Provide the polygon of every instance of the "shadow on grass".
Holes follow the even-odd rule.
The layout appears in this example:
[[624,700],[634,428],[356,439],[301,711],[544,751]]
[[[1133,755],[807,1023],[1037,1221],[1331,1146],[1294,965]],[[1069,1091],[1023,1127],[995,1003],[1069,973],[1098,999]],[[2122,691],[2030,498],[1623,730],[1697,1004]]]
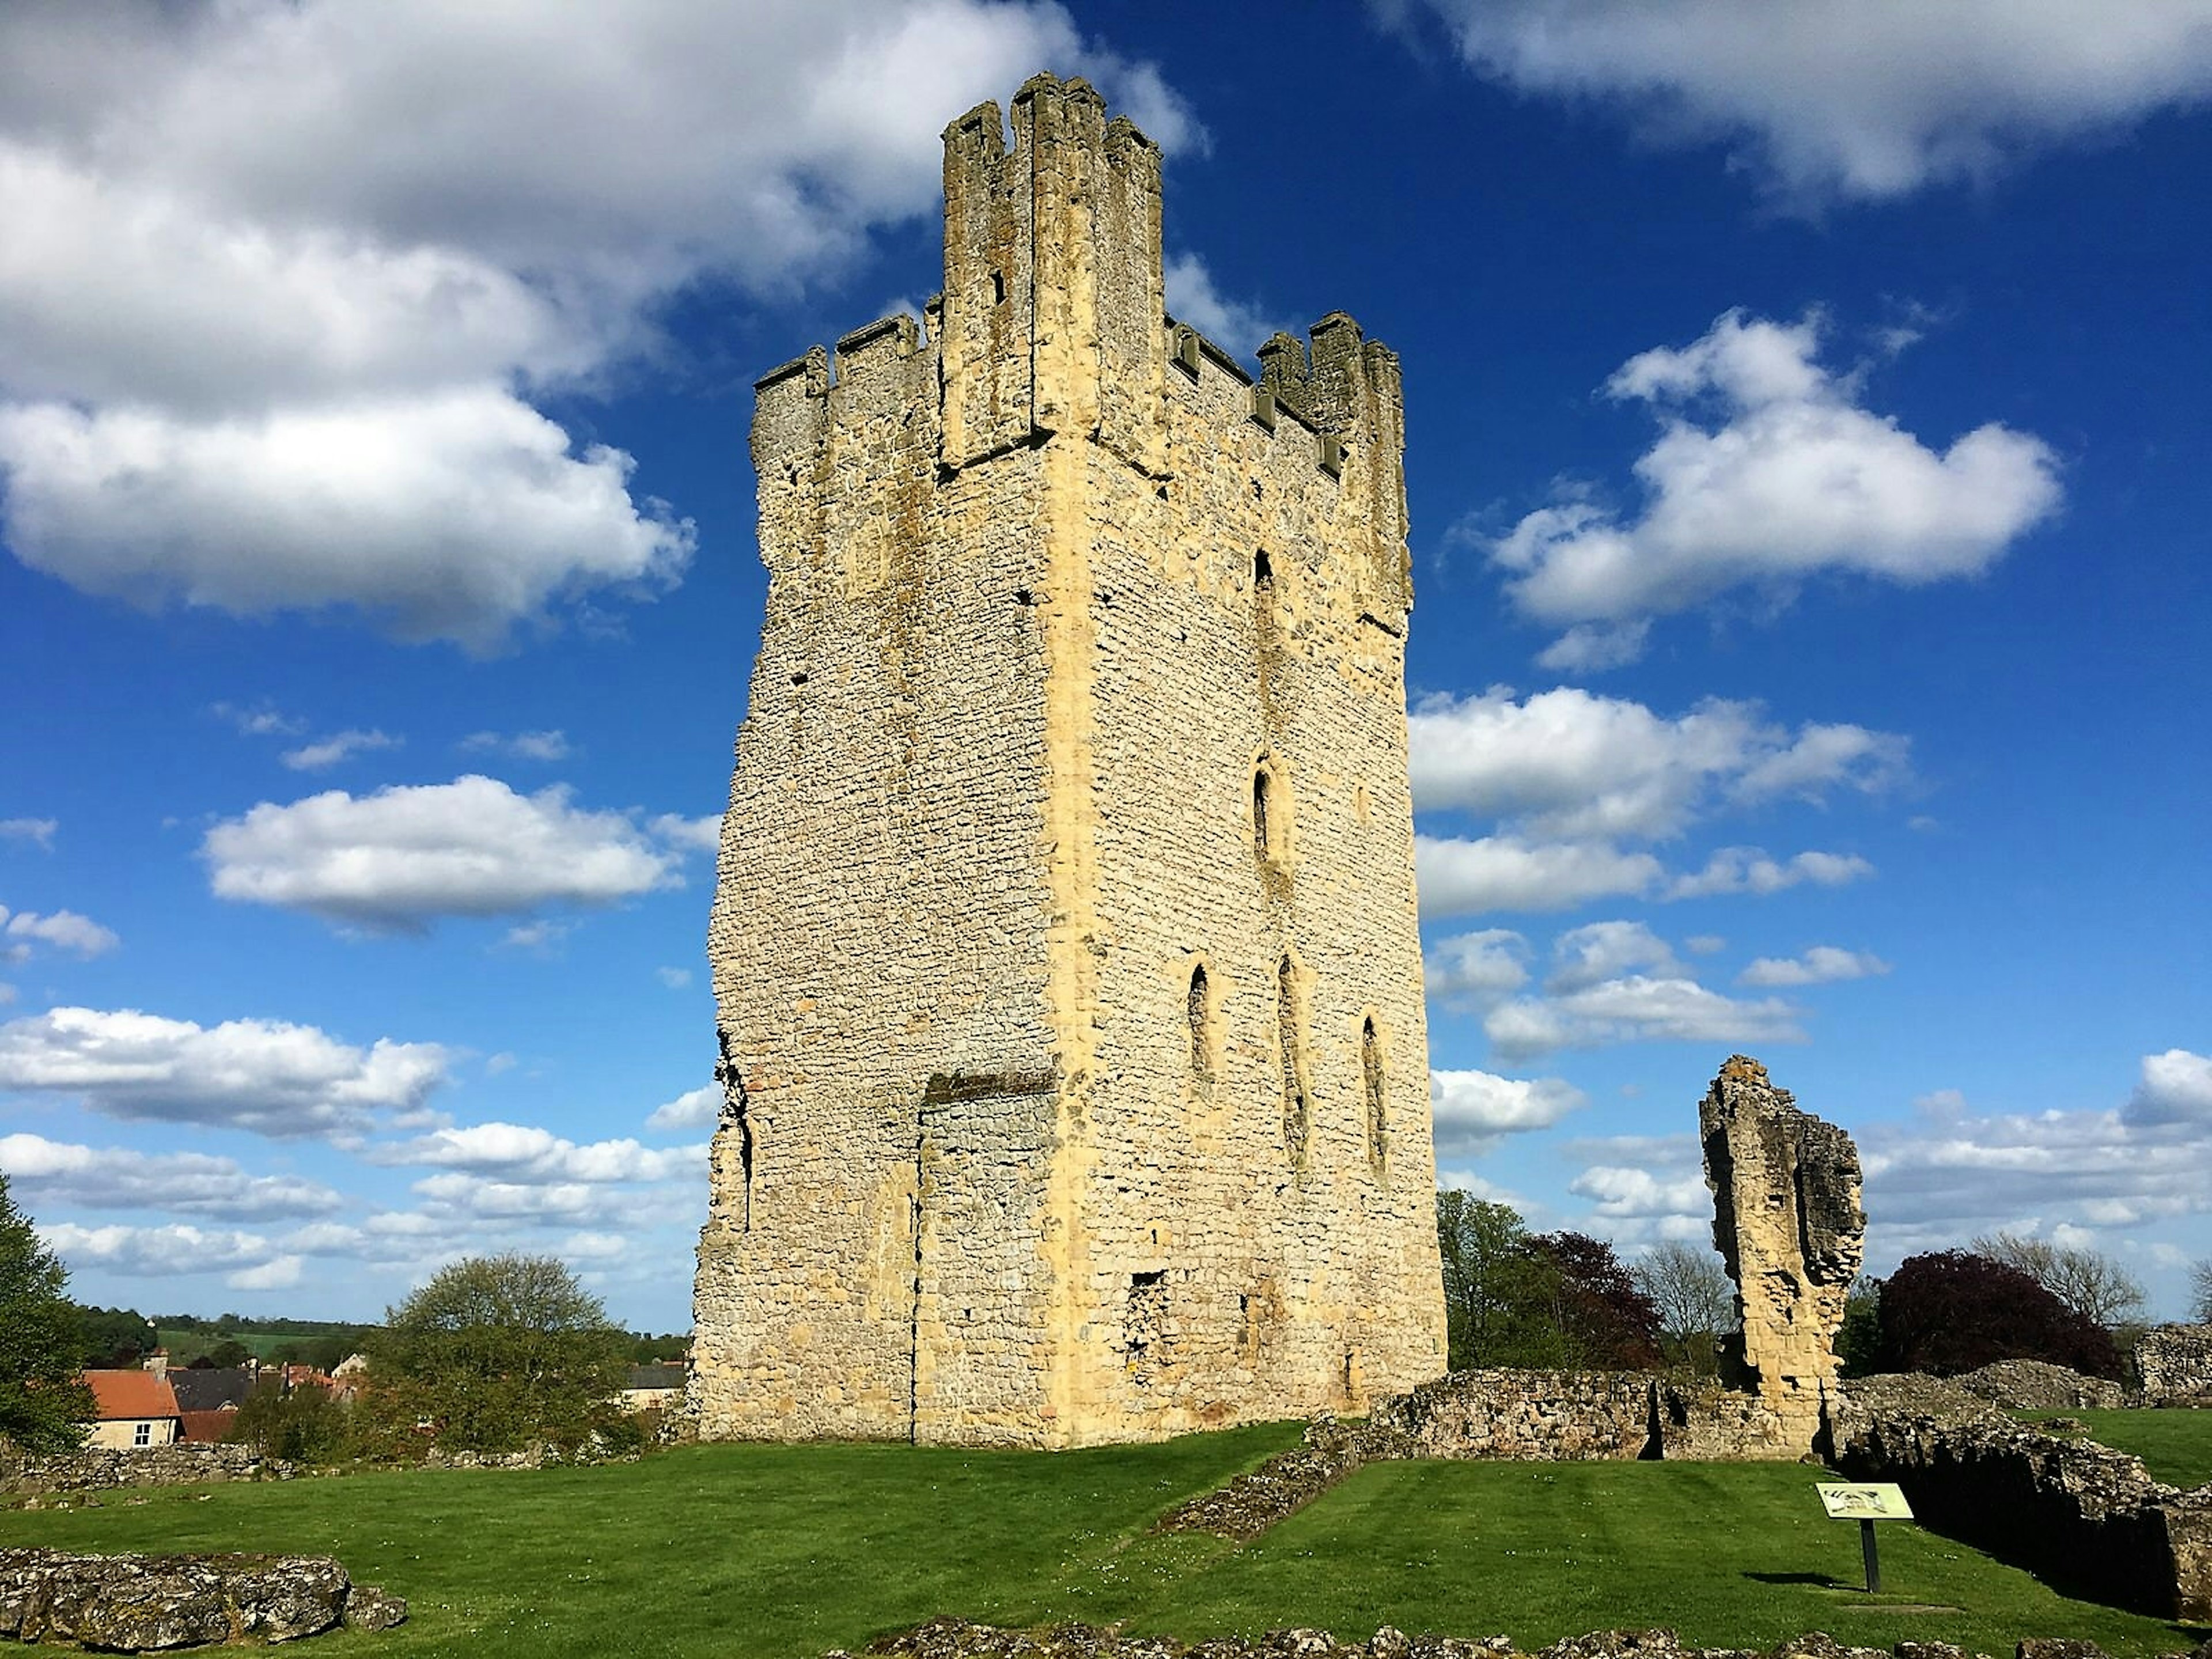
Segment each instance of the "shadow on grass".
[[1857,1588],[1856,1584],[1849,1584],[1828,1573],[1746,1571],[1742,1577],[1771,1585],[1802,1585],[1828,1589]]

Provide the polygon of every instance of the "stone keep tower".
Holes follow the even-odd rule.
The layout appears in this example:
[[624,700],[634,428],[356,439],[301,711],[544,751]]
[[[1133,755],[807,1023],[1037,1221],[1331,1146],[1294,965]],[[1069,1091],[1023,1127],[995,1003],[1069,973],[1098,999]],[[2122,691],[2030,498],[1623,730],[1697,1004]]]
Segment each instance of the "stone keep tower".
[[752,441],[769,599],[726,820],[710,939],[726,1094],[696,1283],[696,1367],[689,1402],[707,1438],[842,1437],[1066,1447],[1337,1408],[1440,1373],[1444,1349],[1407,750],[1402,651],[1409,605],[1398,362],[1342,313],[1264,348],[1261,380],[1164,313],[1158,150],[1084,82],[1038,76],[1012,101],[1011,149],[996,105],[983,104],[946,131],[945,287],[926,319],[879,321],[758,381]]

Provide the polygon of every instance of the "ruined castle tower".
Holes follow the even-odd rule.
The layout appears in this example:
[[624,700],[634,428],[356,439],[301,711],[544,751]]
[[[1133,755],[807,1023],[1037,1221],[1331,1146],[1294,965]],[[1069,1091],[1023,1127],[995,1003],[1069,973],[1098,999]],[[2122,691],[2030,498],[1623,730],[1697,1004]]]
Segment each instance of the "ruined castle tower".
[[1714,1242],[1737,1289],[1741,1332],[1723,1357],[1724,1381],[1754,1391],[1777,1420],[1779,1443],[1791,1455],[1811,1452],[1840,1370],[1833,1344],[1862,1257],[1866,1217],[1861,1206],[1862,1176],[1856,1146],[1845,1131],[1799,1109],[1790,1093],[1772,1085],[1760,1062],[1739,1054],[1725,1061],[1698,1109],[1706,1184],[1715,1197]]
[[710,938],[726,1094],[697,1270],[693,1411],[706,1437],[886,1437],[1063,1447],[1362,1404],[1437,1374],[1445,1364],[1402,679],[1408,586],[1398,362],[1341,313],[1264,349],[1262,380],[1164,313],[1159,152],[1085,82],[1038,76],[1013,100],[1012,147],[993,103],[946,130],[945,286],[926,319],[878,321],[761,380],[751,439],[769,594],[727,816]]

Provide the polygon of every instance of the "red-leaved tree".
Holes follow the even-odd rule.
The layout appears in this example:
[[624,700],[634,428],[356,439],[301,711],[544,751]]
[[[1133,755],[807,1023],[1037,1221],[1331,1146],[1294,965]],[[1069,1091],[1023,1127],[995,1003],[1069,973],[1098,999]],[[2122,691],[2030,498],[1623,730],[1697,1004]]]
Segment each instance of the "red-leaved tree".
[[2004,1358],[2028,1358],[2061,1364],[2088,1375],[2120,1380],[2121,1361],[2109,1332],[2070,1308],[2024,1271],[1981,1255],[1954,1249],[1908,1258],[1880,1287],[1875,1368],[1887,1371],[1916,1371],[1938,1376],[1957,1375]]

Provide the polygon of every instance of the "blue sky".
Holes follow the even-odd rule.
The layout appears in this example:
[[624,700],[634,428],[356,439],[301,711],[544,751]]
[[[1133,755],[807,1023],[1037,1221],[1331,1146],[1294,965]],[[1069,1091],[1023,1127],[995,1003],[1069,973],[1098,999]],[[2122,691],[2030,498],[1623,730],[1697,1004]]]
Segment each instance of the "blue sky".
[[1706,1229],[1693,1109],[1722,1059],[1744,1050],[1861,1145],[1875,1267],[2002,1227],[2109,1250],[2179,1317],[2188,1261],[2212,1255],[2212,884],[2206,874],[2212,618],[2204,459],[2212,431],[2212,3],[1932,0],[1779,9],[1758,0],[1397,0],[1361,7],[840,1],[466,9],[429,0],[29,4],[0,15],[0,1165],[94,1302],[368,1318],[456,1255],[510,1247],[563,1255],[632,1326],[684,1328],[712,1110],[713,1011],[702,953],[714,840],[763,601],[744,443],[754,376],[938,286],[939,130],[1042,67],[1088,76],[1165,147],[1170,308],[1237,352],[1341,307],[1403,356],[1417,598],[1408,655],[1440,1164],[1449,1180],[1634,1248]]

